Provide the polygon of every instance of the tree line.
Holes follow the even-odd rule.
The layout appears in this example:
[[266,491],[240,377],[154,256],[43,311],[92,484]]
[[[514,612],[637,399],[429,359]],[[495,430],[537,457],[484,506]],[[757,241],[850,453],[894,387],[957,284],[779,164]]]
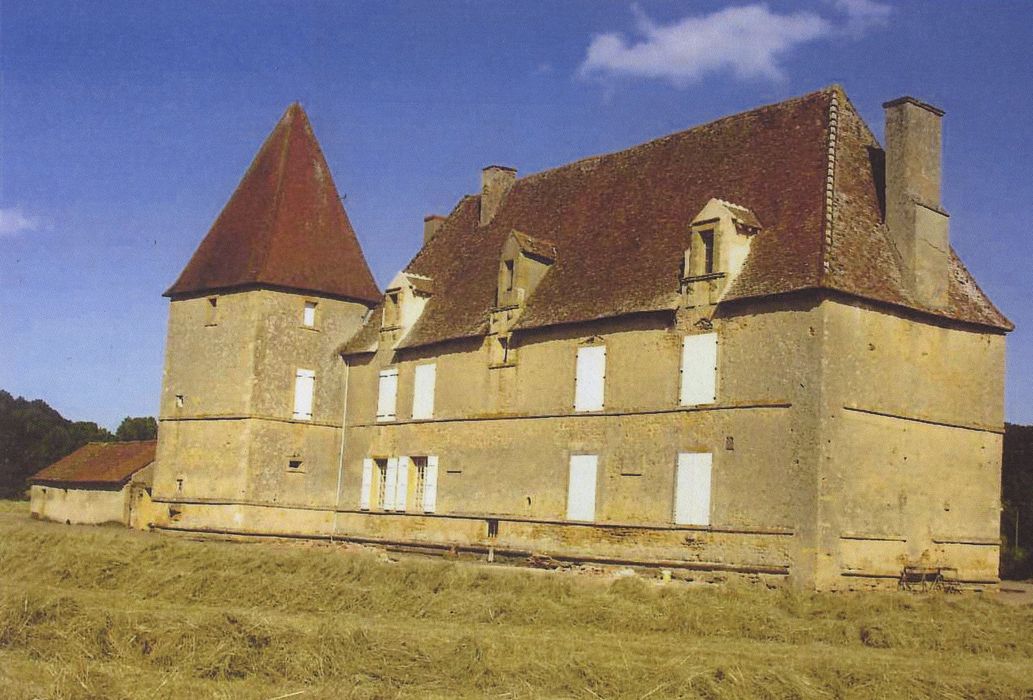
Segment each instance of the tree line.
[[0,390],[0,498],[17,498],[24,494],[27,478],[90,441],[140,440],[153,439],[157,434],[157,423],[153,417],[125,417],[114,434],[93,422],[68,420],[42,400],[31,400],[12,396],[8,391]]

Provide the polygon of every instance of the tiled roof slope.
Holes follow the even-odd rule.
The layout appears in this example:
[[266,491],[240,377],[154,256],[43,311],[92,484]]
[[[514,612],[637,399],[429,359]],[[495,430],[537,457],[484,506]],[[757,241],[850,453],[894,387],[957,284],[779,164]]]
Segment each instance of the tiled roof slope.
[[865,298],[925,311],[956,320],[974,323],[1011,331],[1013,326],[985,295],[952,249],[948,291],[948,304],[944,310],[926,309],[915,300],[904,285],[895,251],[882,218],[877,183],[882,181],[883,151],[874,136],[843,93],[837,89],[834,121],[837,126],[830,140],[834,170],[834,194],[831,225],[826,218],[825,255],[827,266],[821,285]]
[[154,461],[157,440],[128,442],[91,442],[37,473],[30,479],[30,483],[43,484],[57,483],[107,485],[122,485],[135,473]]
[[290,288],[373,303],[381,297],[343,206],[328,167],[304,110],[296,103],[289,107],[261,148],[231,198],[177,280],[164,295],[172,297],[243,286],[264,285]]
[[[812,288],[825,288],[1002,330],[1012,327],[979,289],[957,257],[953,255],[948,308],[941,310],[921,309],[904,288],[897,258],[884,229],[876,182],[881,181],[882,150],[839,87],[835,86],[804,96],[732,116],[616,153],[594,157],[516,180],[490,225],[479,227],[479,196],[464,197],[406,270],[434,278],[435,293],[400,347],[412,347],[485,333],[496,290],[498,260],[505,239],[513,229],[554,243],[557,253],[555,262],[527,303],[516,328],[525,329],[677,307],[683,252],[688,247],[689,223],[712,197],[747,206],[765,226],[751,243],[751,251],[726,300],[766,296]],[[831,210],[827,212],[826,195],[831,195]]]

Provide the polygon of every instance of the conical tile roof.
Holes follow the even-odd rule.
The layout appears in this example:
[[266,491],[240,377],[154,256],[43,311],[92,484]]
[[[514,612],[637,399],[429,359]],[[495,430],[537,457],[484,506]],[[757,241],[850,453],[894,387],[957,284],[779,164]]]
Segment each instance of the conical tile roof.
[[164,295],[174,297],[249,286],[272,286],[374,303],[381,297],[343,206],[324,157],[304,110],[296,103],[289,107],[261,148],[231,198],[173,286]]

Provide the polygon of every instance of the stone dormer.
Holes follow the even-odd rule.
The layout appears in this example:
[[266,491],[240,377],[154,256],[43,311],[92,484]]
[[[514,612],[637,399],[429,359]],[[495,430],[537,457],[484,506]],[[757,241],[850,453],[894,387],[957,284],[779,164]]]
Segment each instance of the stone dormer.
[[699,306],[717,303],[740,272],[750,249],[751,240],[762,228],[758,219],[749,209],[727,201],[714,198],[709,201],[691,222],[689,246],[685,251],[682,278],[683,295],[688,306]]
[[503,245],[500,258],[498,278],[497,304],[499,308],[520,306],[533,292],[555,260],[556,256],[555,246],[550,242],[532,237],[513,229]]
[[431,278],[408,272],[400,272],[392,280],[385,292],[381,325],[381,331],[391,334],[390,340],[396,342],[403,338],[421,316],[427,302],[433,294],[433,286]]
[[489,334],[492,338],[493,351],[491,363],[496,366],[511,365],[515,362],[514,350],[510,342],[510,332],[528,300],[556,259],[555,245],[546,240],[535,238],[514,229],[503,243],[499,261],[496,303],[490,315]]

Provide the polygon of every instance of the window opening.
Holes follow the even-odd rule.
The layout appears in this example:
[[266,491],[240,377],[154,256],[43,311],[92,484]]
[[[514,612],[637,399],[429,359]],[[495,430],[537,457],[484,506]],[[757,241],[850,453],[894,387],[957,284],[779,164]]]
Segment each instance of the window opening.
[[704,255],[704,267],[703,274],[711,274],[715,271],[714,266],[714,230],[700,232]]
[[386,459],[378,459],[375,462],[378,473],[377,496],[376,500],[378,509],[385,510],[387,489],[387,477],[388,465]]
[[316,318],[316,302],[305,302],[303,313],[303,325],[307,327],[314,327]]

